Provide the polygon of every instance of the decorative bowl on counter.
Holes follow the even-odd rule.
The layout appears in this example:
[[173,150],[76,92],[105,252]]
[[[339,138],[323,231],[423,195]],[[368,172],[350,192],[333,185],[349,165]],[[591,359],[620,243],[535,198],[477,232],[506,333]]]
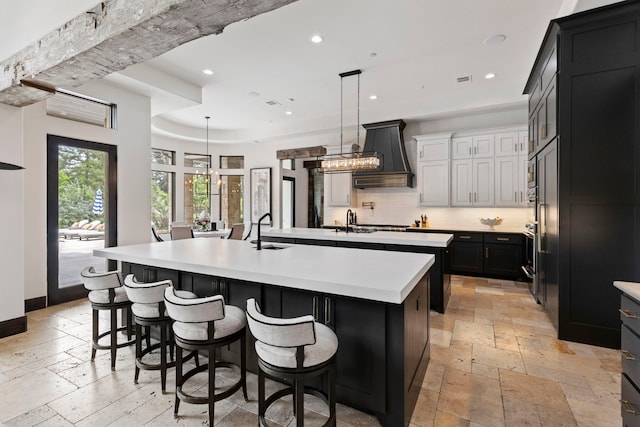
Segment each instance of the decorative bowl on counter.
[[488,225],[492,228],[496,225],[498,225],[502,224],[503,220],[504,219],[500,217],[497,217],[493,218],[480,218],[480,222],[484,225]]

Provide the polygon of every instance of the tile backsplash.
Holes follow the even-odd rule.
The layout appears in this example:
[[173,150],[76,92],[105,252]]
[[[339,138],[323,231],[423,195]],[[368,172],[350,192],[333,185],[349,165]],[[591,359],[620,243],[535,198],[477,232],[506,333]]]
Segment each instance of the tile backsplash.
[[[382,224],[405,225],[409,226],[422,215],[427,215],[429,222],[430,228],[438,229],[491,230],[490,226],[481,224],[479,218],[484,217],[492,218],[498,216],[503,217],[503,224],[494,227],[496,231],[515,232],[522,231],[529,215],[529,210],[525,208],[479,207],[470,208],[454,207],[419,207],[417,194],[415,189],[407,188],[394,188],[386,189],[375,189],[357,190],[357,198],[351,209],[357,211],[358,224]],[[336,221],[340,224],[344,224],[347,207],[326,207],[324,215],[324,224],[331,225]],[[363,207],[363,202],[374,202],[374,209]]]

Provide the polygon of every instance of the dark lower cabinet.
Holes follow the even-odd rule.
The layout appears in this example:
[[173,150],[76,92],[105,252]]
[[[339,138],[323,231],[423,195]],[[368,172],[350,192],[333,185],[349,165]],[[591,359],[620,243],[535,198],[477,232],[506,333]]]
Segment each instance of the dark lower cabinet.
[[451,273],[458,274],[481,275],[486,277],[518,279],[522,278],[523,252],[524,237],[518,233],[494,233],[466,232],[453,232],[454,238],[451,247]]
[[485,243],[484,248],[485,255],[484,260],[484,272],[492,276],[499,276],[516,277],[521,274],[520,266],[523,265],[522,260],[522,245],[512,245],[492,243]]
[[483,273],[483,243],[459,242],[453,242],[451,246],[451,271],[454,273],[472,273],[479,274]]
[[[337,382],[336,391],[338,400],[352,407],[369,412],[380,412],[385,406],[384,392],[385,386],[385,304],[368,301],[284,288],[268,289],[269,293],[280,293],[280,310],[269,309],[268,315],[287,318],[312,314],[316,321],[324,324],[334,330],[339,338],[339,350],[337,356]],[[325,385],[314,382],[313,387],[325,387]],[[366,354],[371,357],[361,357]]]

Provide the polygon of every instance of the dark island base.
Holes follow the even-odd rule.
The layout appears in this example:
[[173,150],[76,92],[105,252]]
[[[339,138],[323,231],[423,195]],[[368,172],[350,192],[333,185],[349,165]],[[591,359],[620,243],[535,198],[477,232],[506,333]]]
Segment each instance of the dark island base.
[[[430,276],[428,271],[401,305],[328,294],[306,291],[272,285],[204,275],[127,263],[122,263],[122,274],[134,274],[138,280],[147,282],[170,279],[177,288],[188,290],[202,296],[221,294],[227,303],[244,309],[247,299],[256,298],[266,315],[277,317],[290,317],[313,314],[317,321],[324,323],[334,330],[339,340],[337,359],[337,380],[336,393],[338,402],[374,415],[386,427],[408,426],[414,409],[429,360],[429,298]],[[250,371],[257,372],[257,360],[253,338],[248,334],[247,357],[247,366]],[[235,343],[221,353],[223,360],[238,362],[240,357],[239,344]],[[311,385],[323,389],[327,386],[321,380]]]

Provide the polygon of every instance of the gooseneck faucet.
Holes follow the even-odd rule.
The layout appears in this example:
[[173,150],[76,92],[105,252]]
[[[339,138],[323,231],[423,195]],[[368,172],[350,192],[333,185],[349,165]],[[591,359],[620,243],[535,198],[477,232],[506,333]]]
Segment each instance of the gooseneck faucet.
[[351,216],[353,213],[351,209],[348,209],[346,215],[346,223],[345,232],[348,233],[349,231],[349,224]]
[[262,221],[268,217],[269,217],[270,220],[269,225],[272,228],[273,224],[271,213],[267,212],[261,217],[260,218],[258,222],[257,241],[257,250],[261,250],[261,225]]

